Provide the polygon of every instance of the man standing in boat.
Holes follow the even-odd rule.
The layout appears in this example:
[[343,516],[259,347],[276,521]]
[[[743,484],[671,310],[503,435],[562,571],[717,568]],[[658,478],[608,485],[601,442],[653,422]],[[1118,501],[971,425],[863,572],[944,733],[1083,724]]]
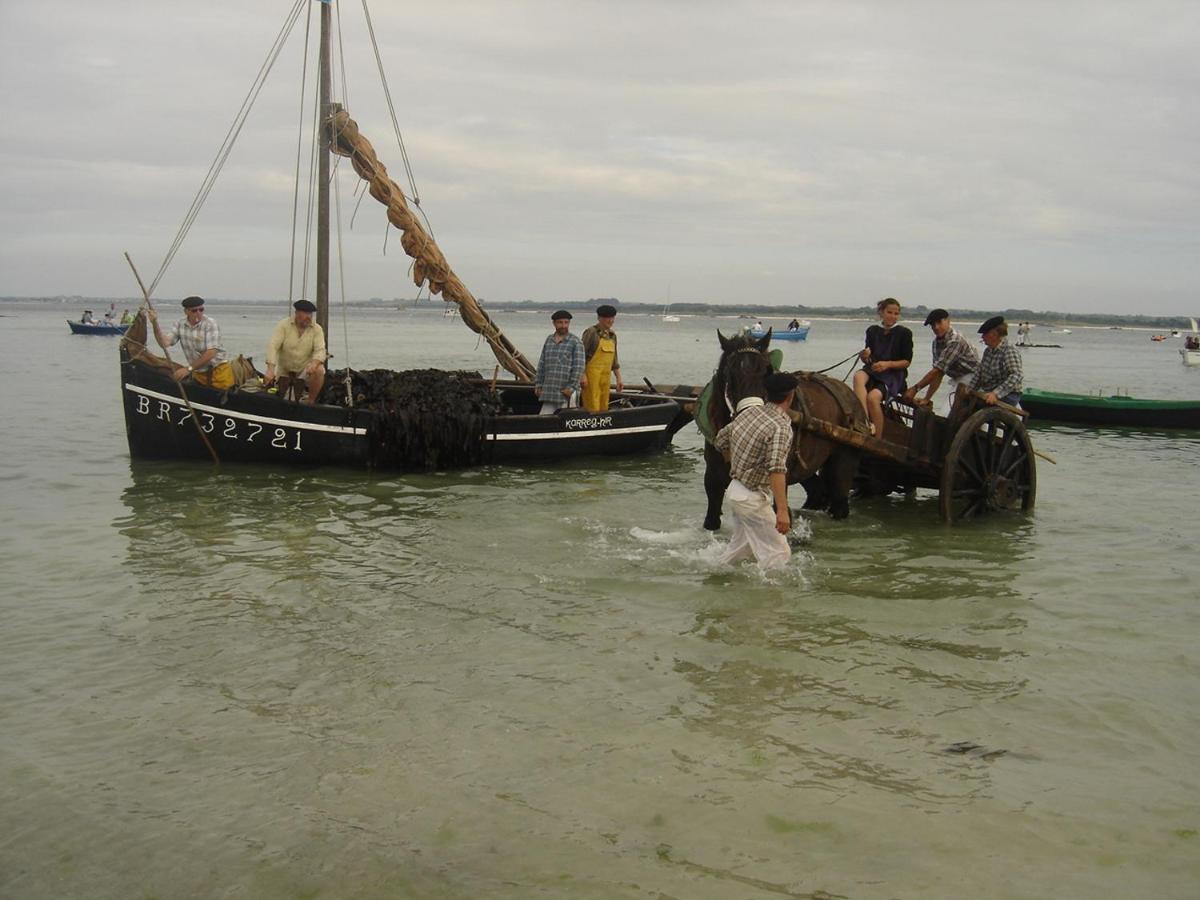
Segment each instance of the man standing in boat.
[[551,415],[557,410],[570,405],[572,396],[587,385],[584,369],[586,355],[583,344],[578,337],[569,332],[572,315],[569,311],[560,309],[551,314],[554,330],[544,343],[536,372],[534,385],[535,395],[542,400],[540,415]]
[[277,382],[281,397],[294,389],[297,395],[306,390],[303,402],[314,405],[321,392],[325,378],[325,364],[327,357],[325,337],[322,327],[312,320],[317,308],[310,300],[300,299],[293,304],[294,314],[280,321],[275,328],[267,346],[265,384],[271,386]]
[[791,554],[786,535],[791,527],[790,511],[787,504],[787,463],[793,439],[792,421],[787,412],[793,401],[798,382],[793,374],[776,372],[767,376],[764,382],[767,399],[748,397],[740,401],[733,420],[716,434],[713,446],[729,457],[732,479],[726,492],[734,516],[734,529],[730,544],[720,558],[720,563],[730,563],[754,556],[763,570],[785,566]]
[[929,402],[939,389],[944,378],[948,379],[948,390],[943,396],[946,402],[941,404],[943,413],[947,412],[959,385],[967,383],[979,366],[979,355],[968,339],[953,329],[948,311],[940,308],[931,311],[925,319],[924,324],[932,329],[934,337],[932,344],[932,368],[913,386],[907,389],[902,396],[911,403],[915,401],[917,392],[928,387],[924,400]]
[[1003,316],[993,316],[984,322],[978,329],[986,346],[980,364],[970,385],[971,390],[984,392],[986,404],[995,405],[998,401],[1014,406],[1019,406],[1023,385],[1023,368],[1021,354],[1007,340],[1008,328]]
[[176,366],[172,375],[176,381],[181,381],[190,376],[198,383],[222,390],[234,387],[234,375],[221,346],[219,327],[214,320],[204,315],[205,307],[203,298],[192,296],[181,301],[186,317],[174,324],[169,334],[164,335],[157,320],[157,311],[151,308],[146,313],[153,326],[156,339],[162,348],[166,349],[177,343],[181,344],[188,366]]
[[582,405],[590,411],[604,411],[608,409],[612,375],[616,376],[617,392],[624,390],[617,350],[617,338],[613,326],[617,312],[614,306],[605,303],[596,309],[598,322],[584,331],[581,338],[585,350],[586,360]]

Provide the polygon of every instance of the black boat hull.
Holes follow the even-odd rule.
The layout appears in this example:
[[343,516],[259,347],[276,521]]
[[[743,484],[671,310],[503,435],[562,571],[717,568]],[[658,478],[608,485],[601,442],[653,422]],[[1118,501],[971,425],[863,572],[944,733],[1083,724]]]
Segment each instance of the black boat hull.
[[[371,451],[378,417],[371,410],[295,403],[268,393],[217,390],[189,381],[183,383],[192,410],[186,405],[176,382],[159,370],[124,359],[121,366],[121,388],[130,456],[148,459],[211,459],[210,453],[198,431],[202,430],[221,461],[296,466],[334,465],[369,469],[377,455]],[[538,462],[601,455],[624,455],[659,449],[669,444],[674,433],[691,418],[679,403],[666,399],[646,400],[633,398],[628,405],[597,414],[580,409],[564,409],[553,415],[520,414],[496,416],[489,420],[482,436],[481,459],[483,463]],[[538,404],[529,385],[509,385],[498,388],[508,409],[534,410]]]

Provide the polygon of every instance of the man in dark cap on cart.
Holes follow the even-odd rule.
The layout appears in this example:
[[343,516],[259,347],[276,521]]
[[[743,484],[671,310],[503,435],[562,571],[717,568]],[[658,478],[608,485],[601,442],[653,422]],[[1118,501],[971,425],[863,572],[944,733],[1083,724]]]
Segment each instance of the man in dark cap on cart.
[[1000,402],[1019,407],[1023,386],[1023,367],[1020,352],[1007,341],[1008,328],[1003,316],[993,316],[985,321],[977,330],[986,346],[978,368],[969,386],[973,390],[984,393],[985,402],[990,405]]
[[586,354],[581,340],[569,331],[572,315],[568,310],[560,309],[550,314],[555,331],[545,340],[537,367],[534,384],[535,395],[542,401],[540,415],[549,415],[560,409],[571,405],[572,397],[587,383],[584,374]]
[[286,397],[290,391],[300,399],[301,391],[305,391],[302,400],[308,404],[314,404],[320,395],[325,379],[326,346],[323,328],[312,319],[317,307],[310,301],[302,299],[293,303],[294,315],[279,321],[267,345],[265,385],[271,386],[277,382],[280,395]]
[[147,316],[153,327],[156,339],[162,348],[166,349],[178,342],[181,346],[188,365],[174,367],[173,376],[177,382],[189,377],[198,383],[221,390],[232,388],[235,382],[234,375],[221,346],[220,332],[216,322],[205,315],[205,301],[196,295],[182,300],[185,317],[174,324],[170,332],[164,335],[157,320],[157,312],[154,308],[147,309]]
[[584,389],[582,396],[582,405],[590,411],[604,411],[608,409],[612,378],[615,374],[617,391],[624,391],[617,350],[617,336],[613,328],[617,310],[612,305],[604,304],[596,309],[597,323],[586,329],[581,336],[586,355]]
[[979,355],[968,339],[953,328],[948,311],[939,307],[931,311],[924,320],[924,324],[932,329],[934,336],[932,344],[932,368],[914,385],[906,390],[902,396],[911,403],[915,402],[917,393],[922,389],[928,387],[924,400],[930,402],[939,389],[944,379],[948,379],[948,389],[939,405],[943,414],[948,412],[959,384],[968,384],[979,364]]

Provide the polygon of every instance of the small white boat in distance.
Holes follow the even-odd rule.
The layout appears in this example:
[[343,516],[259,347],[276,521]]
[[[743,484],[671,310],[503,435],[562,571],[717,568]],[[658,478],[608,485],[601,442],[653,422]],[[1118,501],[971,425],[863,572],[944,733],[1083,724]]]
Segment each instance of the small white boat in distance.
[[669,305],[664,306],[663,314],[661,318],[664,323],[677,323],[681,321],[680,316],[671,314],[668,313]]
[[1186,335],[1184,339],[1184,346],[1179,350],[1184,366],[1200,366],[1200,329],[1197,328],[1197,321],[1194,319],[1190,319],[1192,330],[1190,334]]

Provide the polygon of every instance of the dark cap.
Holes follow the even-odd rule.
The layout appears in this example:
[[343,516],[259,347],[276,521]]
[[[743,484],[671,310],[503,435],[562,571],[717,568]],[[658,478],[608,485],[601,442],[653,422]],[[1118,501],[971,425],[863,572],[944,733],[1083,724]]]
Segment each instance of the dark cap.
[[606,304],[599,306],[596,310],[597,317],[615,317],[617,313],[616,308],[611,305]]
[[996,315],[988,319],[979,327],[978,332],[980,334],[984,334],[1006,323],[1003,316]]
[[799,382],[795,375],[785,372],[773,372],[764,378],[764,387],[769,398],[776,398],[781,399],[790,391],[796,389]]
[[294,310],[312,313],[317,310],[317,306],[307,299],[300,299],[293,303]]
[[201,297],[195,296],[191,296],[184,299],[181,304],[183,308],[188,309],[199,307],[204,305],[205,301]]
[[571,320],[573,317],[569,311],[562,309],[554,311],[551,315],[552,320],[564,319]]
[[929,312],[924,321],[924,326],[929,326],[950,316],[947,310],[941,308],[937,308]]

